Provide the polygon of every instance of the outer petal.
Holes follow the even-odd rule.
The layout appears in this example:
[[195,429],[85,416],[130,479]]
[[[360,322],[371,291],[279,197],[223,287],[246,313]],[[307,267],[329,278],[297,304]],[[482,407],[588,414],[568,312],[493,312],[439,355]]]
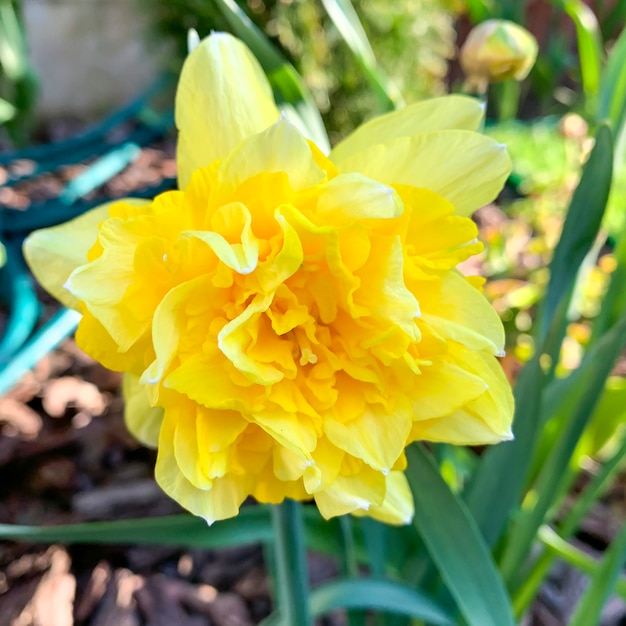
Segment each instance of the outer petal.
[[419,133],[450,129],[477,130],[484,116],[484,106],[476,99],[465,96],[450,95],[414,103],[403,109],[380,116],[362,125],[333,149],[331,153],[331,160],[338,164],[347,158],[371,146],[389,141],[394,138],[414,136]]
[[491,444],[512,439],[511,424],[513,418],[514,406],[511,388],[505,377],[500,365],[494,357],[474,350],[459,347],[453,349],[453,356],[457,363],[469,372],[474,374],[484,381],[486,388],[485,392],[448,415],[434,419],[415,422],[412,429],[410,440],[421,440],[440,441],[460,445],[476,445]]
[[466,216],[494,199],[502,188],[511,170],[511,164],[505,146],[477,133],[464,130],[444,130],[424,133],[411,137],[395,138],[363,150],[342,160],[338,165],[341,172],[358,172],[386,184],[401,184],[427,188],[441,195],[454,205],[457,214]]
[[496,312],[483,295],[456,271],[451,271],[442,280],[441,289],[437,298],[428,299],[422,309],[422,319],[433,330],[444,338],[453,340],[473,350],[486,350],[497,356],[503,356],[503,351],[505,338],[502,324]]
[[139,384],[139,378],[126,372],[123,379],[123,393],[125,401],[124,417],[127,426],[132,435],[145,445],[156,448],[159,438],[159,434],[163,417],[163,409],[151,406],[145,384]]
[[135,205],[148,204],[147,200],[123,198],[102,205],[58,226],[35,231],[26,238],[23,249],[26,260],[37,280],[47,291],[63,304],[78,311],[78,300],[65,287],[66,280],[76,268],[87,263],[87,253],[97,239],[99,222],[107,218],[110,206],[121,201]]
[[166,493],[194,514],[202,517],[210,524],[217,520],[236,516],[249,488],[243,479],[228,476],[214,480],[210,489],[203,490],[193,485],[183,474],[177,464],[174,449],[174,441],[176,425],[172,420],[164,419],[159,440],[157,461],[155,471],[155,477],[158,483]]
[[353,514],[357,516],[363,516],[367,515],[384,523],[395,525],[404,525],[410,523],[413,517],[414,511],[413,497],[406,478],[403,472],[398,471],[391,472],[387,478],[387,486],[384,502],[379,506],[373,506],[367,511],[356,509]]
[[348,476],[339,475],[327,489],[314,493],[315,501],[322,516],[327,519],[336,516],[361,510],[368,513],[371,508],[381,506],[385,499],[387,477],[364,464],[359,471]]
[[371,467],[383,473],[388,473],[404,449],[411,427],[411,416],[404,408],[398,407],[393,415],[387,415],[381,410],[377,411],[376,405],[366,408],[362,416],[343,424],[337,419],[326,418],[324,425],[325,433],[329,440],[337,447],[362,460]]
[[181,73],[176,96],[176,125],[179,131],[177,158],[179,187],[184,190],[190,179],[193,171],[227,155],[244,139],[264,129],[275,121],[279,114],[274,102],[270,85],[256,59],[244,44],[230,35],[223,33],[214,33],[199,44],[191,53],[186,60]]

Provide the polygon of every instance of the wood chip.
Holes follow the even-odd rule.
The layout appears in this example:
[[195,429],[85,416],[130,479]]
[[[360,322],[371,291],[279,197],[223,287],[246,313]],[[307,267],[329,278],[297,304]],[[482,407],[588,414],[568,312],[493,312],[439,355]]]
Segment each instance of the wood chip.
[[74,611],[75,617],[77,621],[84,621],[91,616],[102,599],[111,580],[113,572],[107,561],[100,561],[92,571],[89,581],[84,591],[80,595]]
[[60,417],[64,415],[67,409],[71,406],[88,412],[92,415],[99,415],[103,413],[108,403],[103,395],[94,384],[71,376],[67,376],[50,381],[45,387],[43,394],[43,408],[51,417]]
[[124,569],[120,569],[115,572],[99,605],[90,626],[140,626],[141,622],[134,596],[137,590],[143,586],[143,579]]

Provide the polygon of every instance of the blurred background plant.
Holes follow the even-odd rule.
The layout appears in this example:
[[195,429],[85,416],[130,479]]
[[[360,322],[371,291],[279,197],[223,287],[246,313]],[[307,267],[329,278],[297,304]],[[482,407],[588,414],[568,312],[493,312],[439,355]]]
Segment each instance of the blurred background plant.
[[21,7],[19,0],[0,0],[0,126],[6,128],[12,140],[18,145],[25,143],[34,124],[33,117],[37,94],[37,84],[36,75],[28,56],[26,38],[20,14]]
[[[196,28],[202,36],[212,29],[232,30],[247,41],[262,62],[280,101],[296,108],[319,132],[318,107],[333,143],[376,112],[462,87],[463,78],[453,57],[472,27],[488,19],[508,19],[529,29],[540,44],[537,62],[525,81],[492,84],[486,93],[490,122],[485,131],[508,147],[515,169],[500,200],[475,214],[487,250],[462,270],[487,276],[485,291],[506,324],[508,351],[502,365],[517,388],[516,441],[485,451],[439,446],[412,453],[409,470],[415,492],[429,495],[418,507],[432,512],[431,522],[418,516],[414,528],[396,529],[350,519],[324,526],[310,510],[306,517],[308,546],[338,554],[343,573],[355,577],[365,568],[377,577],[405,581],[410,588],[358,585],[328,587],[313,598],[320,613],[332,606],[394,608],[383,601],[394,593],[414,620],[427,614],[428,599],[445,609],[433,623],[456,623],[458,610],[468,624],[502,626],[527,613],[557,558],[593,578],[587,593],[571,602],[566,618],[575,626],[598,624],[604,602],[611,593],[626,599],[626,583],[621,573],[626,551],[622,509],[616,513],[621,522],[599,560],[584,555],[572,540],[589,512],[618,479],[626,454],[626,389],[623,350],[626,340],[626,182],[624,121],[626,114],[626,1],[534,0],[530,1],[358,0],[352,5],[345,0],[141,1],[151,19],[155,47],[167,40],[176,45],[170,68],[176,72],[185,56],[187,28]],[[58,540],[167,542],[172,520],[165,525],[80,527],[18,530],[4,526],[0,535]],[[268,512],[251,510],[235,522],[216,525],[216,536],[202,535],[197,520],[180,518],[169,541],[195,541],[202,546],[234,545],[244,536],[267,541]],[[462,554],[436,540],[442,528],[470,542],[479,551]],[[24,36],[5,40],[24,55]],[[5,385],[18,370],[0,372],[0,382]],[[353,610],[350,624],[363,624],[362,614]],[[68,334],[75,318],[60,321]],[[490,583],[511,595],[491,593]],[[16,116],[15,122],[24,133],[28,126]],[[474,576],[476,587],[463,587]]]
[[[239,4],[257,25],[294,65],[310,90],[322,115],[332,144],[379,108],[379,103],[360,66],[325,9],[324,3],[298,0],[239,0]],[[445,92],[449,60],[455,55],[454,14],[450,0],[401,0],[390,3],[383,0],[357,0],[354,4],[368,41],[375,53],[381,70],[392,78],[394,94],[400,94],[409,102]],[[178,55],[174,62],[177,67],[182,63],[186,50],[181,43],[181,32],[193,27],[201,34],[228,26],[223,16],[212,3],[199,0],[154,1],[144,0],[145,9],[153,16],[157,46],[164,36],[177,45]]]

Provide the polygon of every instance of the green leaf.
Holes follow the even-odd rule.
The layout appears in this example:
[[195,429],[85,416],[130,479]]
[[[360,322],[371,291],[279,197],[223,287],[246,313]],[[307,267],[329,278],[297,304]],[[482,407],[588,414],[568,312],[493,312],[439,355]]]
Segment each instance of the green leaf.
[[615,43],[609,55],[608,60],[601,77],[599,93],[598,120],[610,120],[615,136],[619,136],[620,130],[623,124],[626,113],[626,30],[624,30]]
[[321,0],[326,11],[363,72],[370,85],[375,93],[382,111],[390,111],[403,105],[402,97],[392,87],[389,80],[378,65],[375,55],[357,14],[350,0]]
[[489,545],[494,545],[513,509],[519,501],[543,422],[540,418],[543,385],[548,377],[542,369],[542,355],[547,355],[549,374],[554,370],[567,323],[568,304],[575,284],[580,265],[593,245],[601,223],[610,189],[613,155],[611,132],[606,125],[601,125],[597,133],[595,146],[584,168],[580,182],[573,196],[560,239],[555,250],[550,269],[550,282],[535,325],[537,353],[520,374],[515,389],[516,408],[513,429],[516,440],[491,448],[483,454],[463,497]]
[[465,4],[471,23],[474,25],[493,17],[498,17],[493,0],[466,0]]
[[512,582],[519,574],[520,568],[527,557],[536,534],[550,508],[560,494],[560,490],[574,451],[603,391],[605,382],[610,373],[615,362],[626,344],[626,311],[619,323],[610,331],[591,349],[587,353],[579,369],[572,375],[573,379],[565,393],[564,400],[558,408],[559,411],[571,412],[560,435],[551,451],[533,488],[536,500],[532,508],[523,512],[516,520],[516,524],[507,539],[507,543],[501,562],[501,569],[506,579]]
[[275,571],[274,584],[280,612],[290,626],[314,626],[309,608],[309,593],[308,574],[306,557],[304,528],[301,503],[290,499],[286,499],[281,503],[271,506],[271,514],[274,533],[274,561]]
[[597,131],[593,150],[583,169],[581,179],[573,195],[559,241],[555,249],[550,268],[550,279],[546,295],[538,315],[537,325],[538,331],[538,345],[543,345],[550,325],[560,303],[571,292],[580,266],[593,244],[601,224],[611,186],[613,163],[613,145],[611,132],[607,124],[602,124]]
[[[187,514],[144,519],[94,522],[44,527],[0,524],[0,539],[48,543],[52,542],[79,543],[158,545],[169,545],[187,547],[214,548],[234,546],[252,543],[266,543],[274,541],[269,506],[259,505],[242,508],[237,517],[217,522],[209,527],[203,519]],[[336,520],[324,521],[315,507],[310,506],[303,508],[307,545],[312,549],[335,555],[341,548]]]
[[613,540],[604,557],[589,586],[585,591],[578,605],[570,622],[570,626],[587,626],[591,624],[599,624],[602,611],[604,605],[612,593],[626,563],[626,526],[623,526],[617,538]]
[[451,626],[455,624],[451,616],[431,598],[422,592],[400,583],[382,579],[351,579],[334,581],[314,589],[310,596],[311,612],[315,617],[319,617],[331,611],[338,609],[367,609],[399,614],[424,621],[435,626]]
[[593,324],[592,333],[589,344],[590,346],[597,342],[606,331],[614,325],[626,308],[626,289],[623,288],[626,283],[626,235],[623,231],[619,238],[614,252],[614,256],[616,261],[616,268],[611,274],[609,286],[603,298],[602,305],[599,313]]
[[331,149],[323,122],[312,96],[299,75],[293,67],[246,15],[234,0],[213,0],[213,4],[217,7],[227,21],[234,34],[247,44],[259,61],[273,87],[279,107],[284,104],[283,108],[290,110],[292,117],[295,111],[301,124],[322,151],[328,153]]
[[580,0],[564,0],[564,10],[574,22],[576,28],[579,60],[580,62],[583,90],[588,100],[593,101],[599,89],[603,52],[603,42],[597,18],[591,9]]
[[433,461],[421,446],[414,444],[407,449],[408,466],[407,475],[415,503],[415,515],[413,523],[424,542],[449,591],[454,598],[468,626],[513,626],[514,622],[510,602],[489,550],[477,525],[464,504],[450,489],[442,477]]

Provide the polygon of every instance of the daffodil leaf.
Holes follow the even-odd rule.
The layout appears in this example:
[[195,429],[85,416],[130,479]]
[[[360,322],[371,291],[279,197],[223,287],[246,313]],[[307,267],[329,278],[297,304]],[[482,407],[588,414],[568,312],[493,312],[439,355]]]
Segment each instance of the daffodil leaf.
[[[270,517],[270,506],[243,507],[237,517],[217,522],[210,526],[201,518],[186,514],[143,519],[90,522],[46,527],[0,524],[0,539],[34,542],[61,542],[77,544],[89,543],[106,544],[169,545],[190,547],[211,548],[227,547],[253,543],[267,543],[273,541],[274,533]],[[341,549],[337,520],[326,521],[322,518],[316,508],[308,506],[303,509],[307,547],[334,555]]]
[[349,0],[322,0],[325,9],[346,44],[350,50],[377,97],[381,110],[390,111],[403,105],[403,99],[392,87],[389,80],[384,74],[378,64],[373,50],[356,12]]
[[381,579],[351,579],[334,581],[321,586],[311,592],[310,600],[311,612],[314,617],[319,617],[335,609],[369,609],[377,611],[400,614],[424,621],[435,626],[451,626],[455,623],[450,615],[432,599],[421,591],[397,582]]
[[605,382],[608,377],[615,362],[626,344],[626,313],[621,319],[587,354],[581,366],[574,374],[569,388],[565,393],[563,403],[555,410],[570,412],[558,439],[545,460],[540,474],[535,484],[536,501],[533,507],[524,511],[518,518],[514,528],[507,538],[506,548],[501,561],[501,569],[507,580],[514,580],[519,574],[519,570],[525,559],[536,533],[550,508],[559,497],[572,455],[585,428],[603,392]]
[[514,626],[514,620],[511,606],[502,580],[479,528],[464,504],[451,490],[444,480],[430,456],[421,446],[414,444],[407,449],[408,466],[407,475],[415,502],[415,515],[413,523],[423,540],[434,563],[463,616],[469,626]]
[[599,120],[610,120],[614,132],[618,137],[626,115],[626,73],[624,69],[626,61],[626,30],[624,30],[613,46],[601,77],[599,93],[599,106],[597,115]]
[[602,65],[603,47],[602,37],[598,21],[593,11],[581,0],[566,0],[563,5],[565,11],[573,21],[576,28],[578,48],[578,55],[580,63],[583,89],[588,99],[593,98],[598,92]]
[[578,604],[570,622],[570,626],[583,626],[600,623],[602,610],[606,602],[612,593],[626,563],[626,526],[624,526],[605,554],[590,584]]
[[566,324],[567,309],[580,264],[592,246],[601,223],[610,187],[612,166],[612,142],[610,130],[603,124],[597,134],[595,147],[584,168],[581,180],[574,194],[559,243],[556,248],[551,266],[551,278],[538,320],[537,344],[542,347],[521,373],[515,388],[516,410],[513,425],[515,440],[493,447],[483,454],[477,469],[463,495],[464,499],[477,522],[488,544],[494,545],[501,533],[512,510],[517,504],[530,467],[539,433],[543,423],[540,417],[543,387],[547,378],[540,364],[540,354],[558,355]]
[[611,130],[604,124],[599,127],[596,134],[594,147],[584,167],[580,182],[575,191],[571,202],[559,241],[555,249],[550,268],[550,280],[545,298],[538,316],[538,333],[539,345],[543,345],[550,325],[561,301],[572,289],[580,266],[595,241],[603,217],[611,186],[613,163],[613,142]]

